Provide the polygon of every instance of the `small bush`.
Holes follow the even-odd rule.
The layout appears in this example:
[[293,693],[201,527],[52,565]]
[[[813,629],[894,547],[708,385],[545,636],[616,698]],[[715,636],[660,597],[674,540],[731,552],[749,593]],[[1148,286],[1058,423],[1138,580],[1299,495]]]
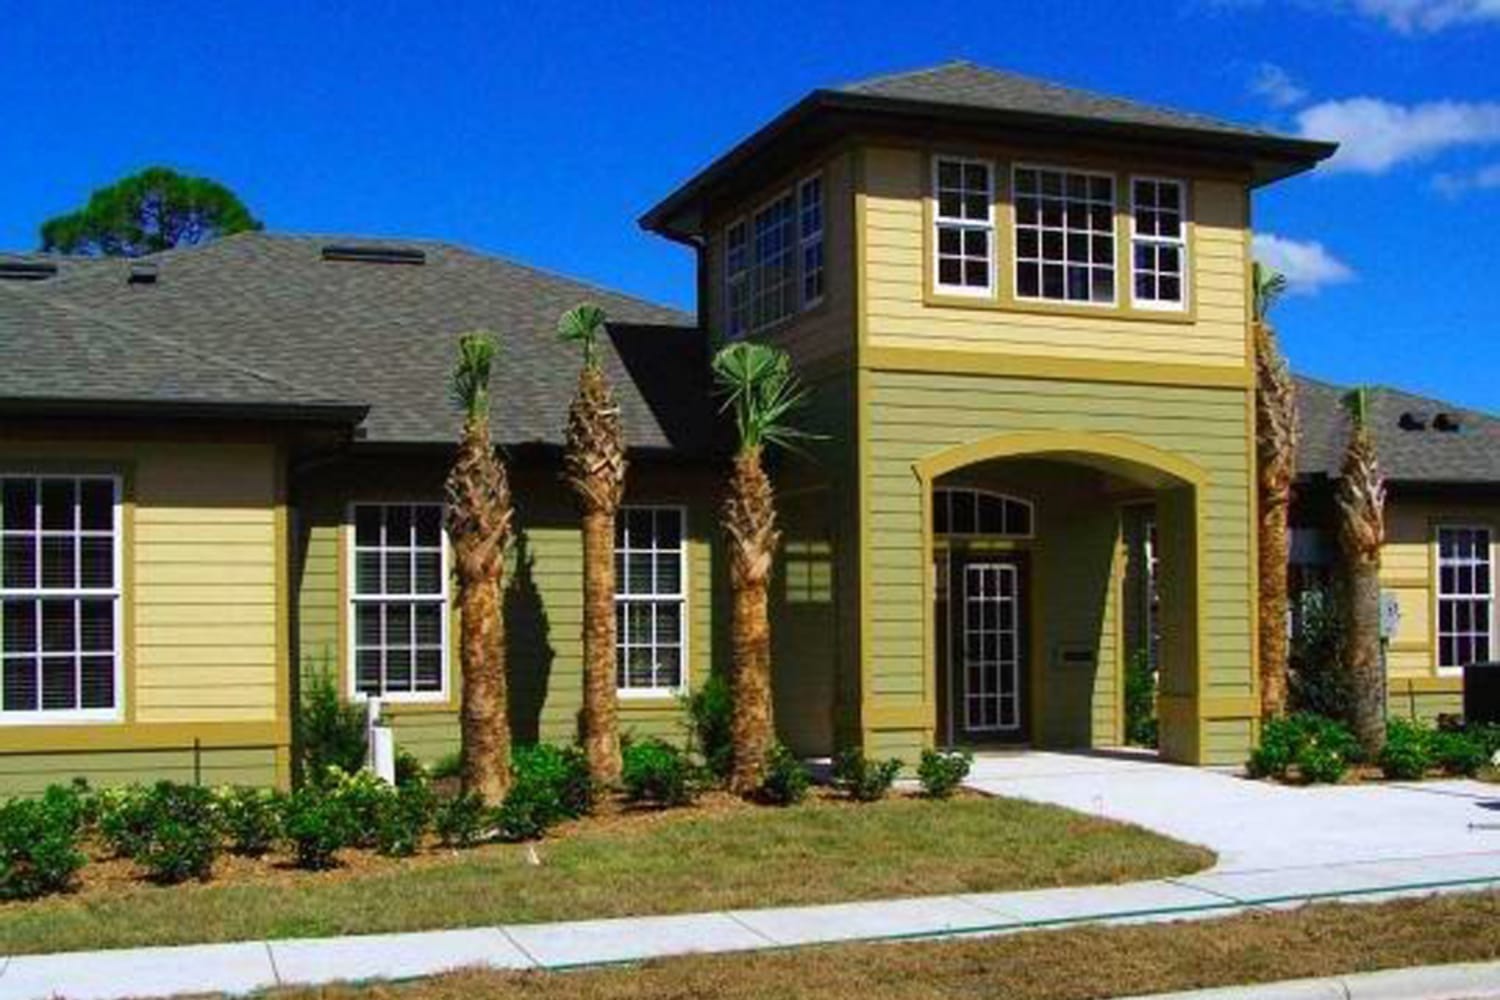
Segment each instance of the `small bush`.
[[351,844],[353,824],[345,800],[339,796],[315,787],[303,787],[283,802],[282,828],[284,837],[291,843],[298,867],[311,870],[325,870],[337,864],[337,851]]
[[147,829],[133,856],[154,882],[173,884],[191,879],[208,880],[219,852],[222,837],[215,797],[209,789],[196,786],[159,781],[146,795]]
[[1263,725],[1260,743],[1247,762],[1247,771],[1253,777],[1273,777],[1285,780],[1294,766],[1303,781],[1311,783],[1334,783],[1342,778],[1350,763],[1358,760],[1360,755],[1358,743],[1348,728],[1338,721],[1309,713],[1299,713],[1285,718],[1268,719]]
[[422,839],[431,825],[436,804],[435,796],[425,783],[411,783],[384,797],[377,808],[375,842],[376,850],[383,855],[397,857],[412,856],[420,848]]
[[1422,725],[1400,718],[1390,718],[1387,723],[1386,742],[1379,755],[1378,763],[1387,780],[1418,780],[1433,766],[1433,733]]
[[1143,648],[1136,651],[1126,666],[1124,682],[1125,737],[1128,744],[1146,747],[1156,747],[1158,738],[1158,726],[1156,708],[1156,672],[1151,662],[1149,651]]
[[968,775],[973,764],[973,755],[967,751],[951,751],[923,750],[918,769],[918,777],[924,792],[931,799],[948,799]]
[[400,750],[397,754],[395,764],[395,783],[399,788],[414,784],[429,784],[431,779],[427,769],[416,756],[405,750]]
[[367,751],[365,711],[362,707],[341,697],[336,680],[336,672],[326,656],[321,664],[305,668],[308,679],[302,692],[296,720],[301,771],[304,779],[319,780],[333,766],[350,775],[364,768]]
[[442,843],[447,847],[467,848],[473,846],[484,836],[490,820],[490,812],[476,792],[466,792],[439,802],[434,813],[434,827]]
[[494,822],[501,839],[507,842],[519,842],[540,839],[551,824],[548,819],[545,805],[538,798],[524,794],[517,795],[513,790],[494,813]]
[[835,757],[833,767],[834,785],[854,801],[873,802],[884,798],[893,785],[903,766],[899,759],[873,760],[866,758],[862,750],[856,747],[840,751]]
[[727,779],[732,766],[732,739],[731,735],[732,695],[728,682],[722,674],[713,673],[701,687],[684,698],[688,721],[690,748],[702,758],[709,773],[720,781]]
[[361,769],[353,773],[347,773],[336,767],[326,769],[322,784],[327,793],[340,799],[348,812],[350,846],[366,848],[374,847],[378,839],[382,811],[397,792],[395,788],[385,782],[371,771]]
[[1315,743],[1308,743],[1299,750],[1296,759],[1297,768],[1304,782],[1312,784],[1334,784],[1339,782],[1348,770],[1349,764],[1348,759],[1329,746]]
[[0,899],[30,899],[70,889],[77,873],[87,860],[78,844],[82,829],[81,801],[77,795],[55,794],[50,788],[40,799],[12,799],[0,806]]
[[261,857],[272,849],[281,836],[282,796],[271,790],[245,787],[221,789],[217,795],[218,813],[232,852],[245,857]]
[[1490,761],[1492,755],[1486,752],[1485,744],[1478,734],[1465,730],[1443,730],[1431,734],[1431,746],[1433,762],[1448,774],[1471,777],[1479,773]]
[[534,814],[544,827],[568,819],[580,817],[592,813],[597,795],[597,789],[589,771],[587,759],[583,751],[576,747],[561,748],[550,744],[538,744],[517,748],[513,753],[513,786],[506,800],[516,799],[518,809],[522,801],[529,801],[526,811]]
[[1299,595],[1294,609],[1296,625],[1289,649],[1288,680],[1288,704],[1292,711],[1338,719],[1348,718],[1352,699],[1352,689],[1347,671],[1341,666],[1340,657],[1343,628],[1337,587],[1308,589]]
[[138,853],[148,834],[152,818],[149,808],[148,789],[137,784],[102,790],[95,795],[96,829],[116,857],[133,858]]
[[621,781],[627,801],[668,807],[690,804],[699,793],[703,777],[683,750],[660,739],[650,739],[637,743],[624,747]]
[[811,783],[811,775],[799,759],[784,745],[777,743],[767,756],[762,784],[759,793],[760,800],[772,805],[787,806],[804,801]]

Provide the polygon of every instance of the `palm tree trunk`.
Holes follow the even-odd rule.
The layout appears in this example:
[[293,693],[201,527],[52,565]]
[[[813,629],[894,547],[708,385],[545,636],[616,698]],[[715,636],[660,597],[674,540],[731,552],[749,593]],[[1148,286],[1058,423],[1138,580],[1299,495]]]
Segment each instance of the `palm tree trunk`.
[[610,510],[590,509],[582,516],[584,591],[584,619],[583,642],[584,669],[581,729],[590,771],[595,781],[612,783],[619,779],[621,764],[617,700],[614,541],[615,515]]
[[1384,486],[1379,473],[1374,443],[1368,429],[1358,417],[1345,457],[1336,494],[1339,516],[1340,542],[1344,557],[1346,581],[1345,626],[1343,659],[1351,690],[1351,725],[1366,755],[1373,758],[1385,744],[1385,682],[1379,635],[1380,569],[1381,547],[1384,541]]
[[1273,329],[1262,320],[1255,327],[1257,383],[1256,398],[1256,435],[1259,485],[1258,642],[1262,715],[1269,717],[1282,715],[1286,710],[1289,643],[1288,629],[1288,567],[1289,557],[1288,516],[1292,495],[1298,434],[1298,416],[1294,382],[1277,345]]
[[779,537],[775,527],[774,491],[761,463],[761,448],[751,447],[736,454],[723,518],[728,536],[732,590],[731,652],[732,656],[731,682],[733,697],[731,732],[733,762],[729,782],[731,791],[741,795],[754,793],[762,782],[765,759],[774,741],[768,595],[771,569]]

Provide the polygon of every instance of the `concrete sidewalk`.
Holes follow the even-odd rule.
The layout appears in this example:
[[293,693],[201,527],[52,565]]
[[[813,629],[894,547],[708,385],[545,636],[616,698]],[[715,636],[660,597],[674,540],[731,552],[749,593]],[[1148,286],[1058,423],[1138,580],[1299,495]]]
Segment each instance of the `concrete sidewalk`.
[[981,758],[972,779],[975,787],[1135,822],[1217,850],[1221,862],[1208,872],[1179,878],[1117,885],[942,896],[846,904],[349,937],[12,957],[0,967],[0,1000],[61,996],[80,1000],[213,992],[241,993],[281,985],[419,977],[471,965],[503,969],[563,969],[706,952],[732,952],[828,943],[1010,933],[1083,924],[1210,919],[1257,909],[1293,907],[1317,900],[1378,901],[1425,894],[1500,888],[1500,832],[1482,827],[1500,820],[1500,789],[1471,782],[1435,782],[1412,786],[1288,789],[1137,758],[1029,754]]
[[1442,965],[1335,976],[1138,997],[1132,1000],[1483,1000],[1500,997],[1500,962]]

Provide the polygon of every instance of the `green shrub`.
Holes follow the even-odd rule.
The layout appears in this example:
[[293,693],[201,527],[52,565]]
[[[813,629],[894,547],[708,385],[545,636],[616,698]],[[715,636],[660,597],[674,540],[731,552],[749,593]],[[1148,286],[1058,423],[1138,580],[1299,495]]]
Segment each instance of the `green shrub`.
[[854,746],[839,752],[835,757],[833,764],[834,785],[852,799],[861,802],[873,802],[884,798],[893,785],[903,766],[899,759],[873,760],[866,758],[862,750]]
[[494,812],[493,819],[501,839],[507,842],[517,842],[540,839],[551,824],[545,804],[537,798],[523,793],[518,795],[513,791]]
[[11,799],[0,806],[0,899],[29,899],[68,890],[87,859],[79,847],[83,816],[78,795],[54,794],[51,788],[38,799]]
[[1146,747],[1156,747],[1158,738],[1158,726],[1156,710],[1156,672],[1151,662],[1148,649],[1138,649],[1126,665],[1124,683],[1125,738],[1128,744]]
[[732,747],[731,724],[733,702],[730,687],[727,680],[722,674],[714,673],[694,692],[684,697],[689,731],[689,745],[703,760],[708,772],[720,781],[727,779],[732,766]]
[[301,774],[304,780],[320,781],[331,766],[351,775],[364,767],[367,751],[365,710],[359,704],[348,701],[340,696],[335,672],[326,655],[320,665],[304,667],[307,679],[302,692],[296,720]]
[[436,800],[427,783],[409,783],[381,800],[376,812],[375,848],[383,855],[397,857],[411,856],[417,852],[425,835],[432,823]]
[[1249,776],[1256,778],[1274,777],[1280,780],[1286,777],[1294,761],[1298,746],[1299,732],[1288,718],[1271,718],[1264,722],[1259,743],[1252,751],[1246,765]]
[[95,806],[97,831],[116,857],[131,858],[137,854],[148,834],[152,819],[147,788],[138,784],[100,790],[95,796]]
[[351,844],[353,823],[344,799],[323,789],[310,786],[298,790],[283,802],[282,831],[292,847],[298,867],[311,870],[321,870],[333,867],[337,862],[337,852]]
[[1479,773],[1490,761],[1492,755],[1486,752],[1486,745],[1478,734],[1463,729],[1453,730],[1442,730],[1432,733],[1430,742],[1433,763],[1448,774],[1471,777]]
[[233,853],[249,857],[260,857],[272,849],[281,837],[282,795],[271,790],[246,787],[220,789],[217,795],[217,805],[221,823]]
[[1263,724],[1260,743],[1247,762],[1247,771],[1253,777],[1273,777],[1285,780],[1294,766],[1303,781],[1314,783],[1331,783],[1340,780],[1351,763],[1359,759],[1359,745],[1350,730],[1338,721],[1309,713],[1299,713],[1287,717],[1270,719]]
[[522,802],[530,802],[525,808],[545,827],[567,819],[576,818],[592,813],[597,795],[597,789],[589,771],[587,759],[583,751],[576,747],[561,748],[550,744],[535,744],[516,748],[512,755],[513,783],[507,801],[515,798],[519,810]]
[[468,848],[477,843],[484,835],[492,818],[481,797],[476,792],[467,792],[439,801],[434,812],[434,827],[442,843],[449,847]]
[[1298,595],[1296,610],[1297,626],[1290,644],[1288,671],[1288,704],[1293,711],[1338,719],[1348,719],[1352,700],[1352,690],[1347,671],[1341,667],[1340,656],[1343,630],[1337,588],[1311,588]]
[[1387,720],[1386,742],[1379,755],[1378,763],[1387,780],[1418,780],[1433,766],[1433,732],[1421,724],[1397,717]]
[[397,754],[395,762],[395,784],[399,787],[415,784],[429,784],[431,779],[428,770],[417,757],[408,751],[400,750]]
[[700,793],[703,775],[682,749],[663,740],[654,738],[625,746],[623,750],[621,782],[627,801],[669,807],[690,804]]
[[1348,770],[1349,764],[1348,759],[1328,745],[1310,742],[1300,748],[1296,757],[1296,764],[1303,781],[1312,784],[1333,784],[1339,782]]
[[965,751],[942,751],[929,749],[923,751],[918,769],[918,777],[924,792],[930,799],[948,799],[969,774],[974,759],[972,753]]
[[214,794],[207,788],[162,781],[152,787],[145,798],[146,830],[136,847],[134,858],[151,880],[165,884],[173,884],[191,879],[208,880],[219,852],[222,836]]
[[349,846],[366,848],[375,847],[379,834],[381,811],[396,794],[395,788],[385,782],[371,771],[364,770],[348,773],[337,767],[330,767],[325,772],[320,785],[327,793],[340,799],[347,811],[349,824]]
[[783,806],[794,805],[804,800],[811,783],[811,775],[799,759],[784,745],[776,743],[767,757],[762,783],[758,796],[760,800],[769,804]]
[[1500,752],[1500,724],[1490,723],[1465,724],[1462,731],[1472,738],[1480,747],[1488,762],[1500,767],[1500,760],[1496,759]]

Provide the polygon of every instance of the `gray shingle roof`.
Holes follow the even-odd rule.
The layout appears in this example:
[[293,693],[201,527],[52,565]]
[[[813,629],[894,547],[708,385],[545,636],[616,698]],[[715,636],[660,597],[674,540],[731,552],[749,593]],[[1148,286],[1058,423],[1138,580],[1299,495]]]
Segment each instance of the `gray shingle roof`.
[[[1382,474],[1391,481],[1421,483],[1500,483],[1500,419],[1439,400],[1423,397],[1384,386],[1370,390],[1369,407]],[[1298,375],[1297,381],[1301,435],[1298,459],[1298,474],[1337,477],[1350,430],[1348,417],[1341,402],[1348,389]],[[1438,413],[1454,414],[1461,428],[1456,431],[1439,431],[1432,424]],[[1424,429],[1402,428],[1403,413],[1423,417]]]
[[[158,266],[154,284],[130,284],[128,261],[61,261],[57,278],[15,283],[0,303],[0,351],[36,355],[33,371],[0,370],[0,399],[25,393],[33,380],[66,380],[73,365],[50,359],[49,343],[62,336],[86,341],[84,332],[69,332],[85,312],[97,326],[108,321],[120,361],[128,358],[141,375],[134,384],[142,391],[167,393],[172,359],[162,345],[173,344],[315,396],[370,404],[363,431],[370,442],[443,443],[454,441],[460,420],[446,388],[459,334],[481,327],[498,333],[502,350],[491,384],[496,438],[506,443],[560,443],[578,368],[577,349],[558,341],[554,327],[561,312],[583,300],[598,302],[612,324],[603,359],[619,394],[631,443],[637,447],[694,449],[703,445],[713,424],[700,336],[682,312],[441,242],[246,233],[194,248],[181,248],[145,258]],[[325,261],[321,249],[328,244],[416,248],[425,253],[424,264]],[[103,366],[83,357],[91,379],[112,383]]]

